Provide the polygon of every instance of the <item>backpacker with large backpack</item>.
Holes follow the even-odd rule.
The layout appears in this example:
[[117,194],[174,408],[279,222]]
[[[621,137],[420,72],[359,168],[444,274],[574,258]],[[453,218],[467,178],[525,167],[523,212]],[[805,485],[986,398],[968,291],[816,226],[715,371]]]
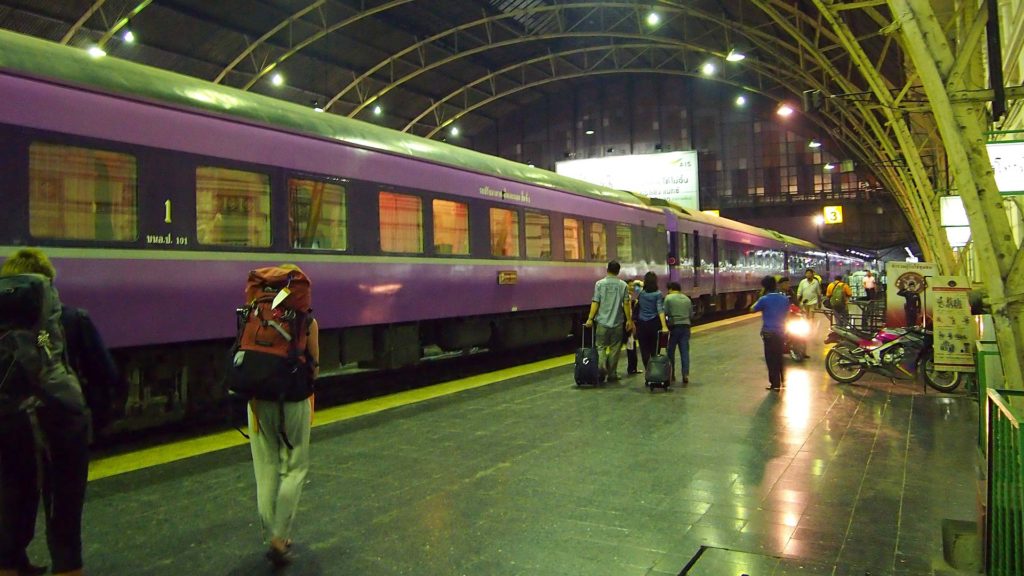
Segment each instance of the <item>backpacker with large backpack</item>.
[[237,309],[237,337],[231,352],[227,380],[229,392],[242,398],[283,402],[301,401],[313,394],[311,362],[306,353],[306,345],[311,317],[311,282],[300,269],[289,267],[267,267],[250,271],[245,291],[247,304]]
[[75,414],[87,414],[88,410],[78,378],[68,366],[63,329],[61,323],[61,303],[50,279],[40,274],[20,274],[0,277],[0,419],[19,413],[28,414],[34,421],[36,409],[42,406],[59,406]]

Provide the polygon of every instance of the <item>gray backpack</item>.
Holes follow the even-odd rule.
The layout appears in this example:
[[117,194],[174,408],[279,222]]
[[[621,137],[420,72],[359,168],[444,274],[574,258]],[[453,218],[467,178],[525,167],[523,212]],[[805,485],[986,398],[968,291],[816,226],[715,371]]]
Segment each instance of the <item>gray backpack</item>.
[[40,406],[58,405],[78,415],[88,412],[78,378],[68,367],[63,330],[61,324],[61,303],[49,279],[36,273],[0,277],[0,417],[22,412],[31,413]]

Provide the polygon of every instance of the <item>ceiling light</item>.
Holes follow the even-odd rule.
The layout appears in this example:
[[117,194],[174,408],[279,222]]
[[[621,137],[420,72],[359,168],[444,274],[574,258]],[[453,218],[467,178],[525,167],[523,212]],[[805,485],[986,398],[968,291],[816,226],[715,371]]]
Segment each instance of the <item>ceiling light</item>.
[[831,163],[828,163],[823,166],[824,171],[825,170],[828,171],[834,169],[835,166]]
[[657,25],[660,21],[660,16],[654,12],[650,12],[647,16],[646,21],[648,25],[653,26]]
[[822,144],[820,143],[822,142],[815,140],[817,139],[811,139],[813,140],[809,141],[808,146],[810,148],[820,148]]
[[746,100],[745,96],[741,95],[736,98],[735,103],[738,106],[743,106],[746,104]]
[[715,73],[715,65],[711,62],[706,62],[701,68],[702,74],[709,76]]
[[783,117],[787,117],[791,115],[794,111],[790,106],[786,104],[781,104],[777,110],[777,114]]
[[135,39],[136,39],[134,34],[130,28],[126,29],[121,38],[127,43],[134,43]]
[[284,82],[283,76],[279,73],[275,73],[271,78],[271,83],[275,86],[282,86]]
[[726,60],[730,62],[737,62],[741,61],[745,59],[745,55],[733,49],[729,51],[728,55],[726,56]]
[[589,129],[584,132],[587,135],[592,135],[596,132],[592,129]]
[[383,110],[381,106],[379,105],[375,105],[373,109],[373,113],[375,116],[379,116],[382,114]]
[[458,127],[454,126],[452,126],[450,130],[450,134],[453,136],[458,136],[459,132],[459,131]]
[[103,49],[98,46],[93,46],[87,49],[88,54],[94,58],[99,58],[107,55]]
[[824,224],[825,220],[824,216],[820,214],[813,216],[813,222],[815,226],[820,226]]

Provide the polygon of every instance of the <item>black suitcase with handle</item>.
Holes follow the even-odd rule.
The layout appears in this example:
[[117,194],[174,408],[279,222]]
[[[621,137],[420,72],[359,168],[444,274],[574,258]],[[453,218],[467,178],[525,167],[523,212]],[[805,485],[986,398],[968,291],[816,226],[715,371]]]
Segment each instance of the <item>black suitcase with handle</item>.
[[659,332],[657,347],[655,352],[650,358],[644,371],[646,386],[653,391],[655,387],[661,387],[667,390],[670,384],[672,369],[669,357],[664,353],[667,343],[669,334],[665,332]]
[[[597,349],[595,345],[595,328],[588,329],[584,325],[581,336],[581,347],[576,351],[575,362],[575,381],[577,386],[597,386],[600,382],[600,376],[599,357]],[[591,335],[590,346],[586,345],[586,333],[589,331]]]

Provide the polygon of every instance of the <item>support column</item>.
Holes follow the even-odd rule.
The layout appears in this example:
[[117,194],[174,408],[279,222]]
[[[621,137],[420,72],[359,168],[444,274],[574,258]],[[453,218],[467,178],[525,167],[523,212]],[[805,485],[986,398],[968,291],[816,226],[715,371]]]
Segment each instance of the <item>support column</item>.
[[997,343],[1000,348],[1005,381],[1009,387],[1022,388],[1022,365],[1024,361],[1024,301],[1021,293],[1006,293],[1009,274],[1018,250],[1013,240],[1005,209],[996,185],[986,149],[984,136],[985,118],[983,106],[975,103],[952,103],[948,92],[963,89],[963,80],[950,73],[955,69],[955,58],[931,5],[927,0],[888,0],[905,41],[906,48],[926,91],[950,162],[950,168],[968,216],[982,277],[986,286],[996,328]]

